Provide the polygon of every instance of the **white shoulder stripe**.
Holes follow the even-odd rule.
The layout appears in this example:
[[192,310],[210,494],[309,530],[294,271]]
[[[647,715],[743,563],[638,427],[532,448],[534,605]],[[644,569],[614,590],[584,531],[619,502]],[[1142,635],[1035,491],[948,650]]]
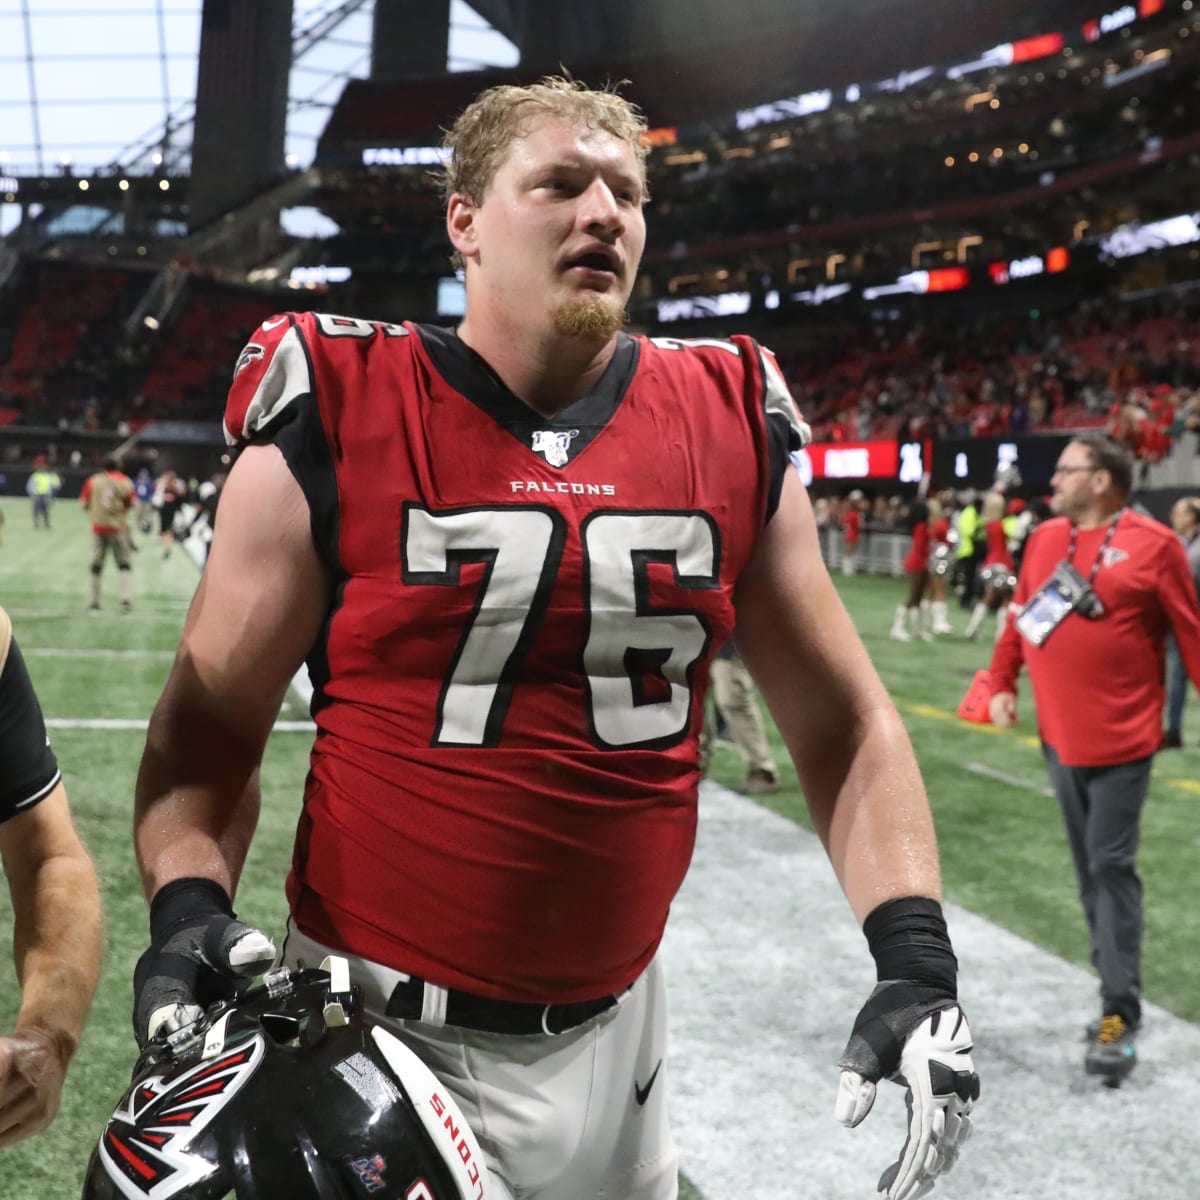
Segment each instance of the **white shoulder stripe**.
[[35,804],[49,794],[58,784],[62,780],[61,771],[56,771],[53,778],[39,790],[13,806],[17,811]]
[[812,432],[810,426],[803,421],[785,380],[772,354],[765,352],[760,348],[759,358],[762,365],[764,377],[764,401],[767,414],[777,413],[783,416],[797,433],[801,447],[807,446],[812,440]]
[[248,407],[240,430],[224,429],[226,440],[231,444],[252,437],[270,423],[298,397],[313,390],[307,358],[297,329],[294,325],[281,339],[276,348],[269,365]]

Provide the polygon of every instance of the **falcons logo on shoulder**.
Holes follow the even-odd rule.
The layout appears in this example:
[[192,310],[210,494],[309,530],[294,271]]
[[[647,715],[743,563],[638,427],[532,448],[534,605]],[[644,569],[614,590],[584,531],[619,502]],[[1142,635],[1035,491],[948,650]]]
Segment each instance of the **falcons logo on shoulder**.
[[264,347],[254,342],[249,342],[241,352],[233,370],[234,378],[254,362],[263,359],[265,352]]
[[99,1140],[99,1154],[109,1176],[128,1200],[167,1200],[213,1173],[217,1164],[191,1151],[196,1139],[254,1074],[263,1059],[265,1048],[262,1035],[257,1035],[236,1048],[226,1050],[215,1059],[202,1062],[168,1084],[161,1075],[148,1077],[130,1091],[125,1106],[117,1108]]

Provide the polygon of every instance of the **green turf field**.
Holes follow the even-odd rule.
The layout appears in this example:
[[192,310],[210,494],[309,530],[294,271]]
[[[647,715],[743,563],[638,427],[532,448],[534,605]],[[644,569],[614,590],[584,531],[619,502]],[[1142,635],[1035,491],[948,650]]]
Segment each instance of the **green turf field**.
[[[165,562],[155,540],[143,536],[134,563],[134,614],[116,612],[115,577],[108,568],[102,612],[86,612],[89,537],[83,517],[69,500],[57,503],[52,532],[32,531],[25,500],[6,497],[0,505],[7,518],[0,548],[0,603],[8,609],[40,696],[80,830],[98,863],[106,911],[106,964],[94,1011],[68,1082],[61,1116],[47,1136],[0,1153],[0,1196],[5,1200],[56,1200],[77,1197],[86,1156],[126,1081],[133,1061],[129,977],[146,938],[145,910],[130,846],[131,795],[146,719],[164,678],[198,572],[179,549]],[[1053,800],[1049,799],[1027,698],[1022,705],[1025,724],[1012,733],[966,724],[952,716],[976,669],[986,665],[990,646],[947,637],[935,645],[891,643],[885,636],[903,585],[895,580],[861,576],[837,582],[906,721],[925,773],[937,818],[948,897],[1067,959],[1086,966],[1082,918]],[[1200,802],[1200,723],[1193,695],[1185,722],[1186,749],[1160,757],[1145,818],[1141,863],[1147,898],[1146,988],[1148,997],[1190,1021],[1200,1020],[1200,966],[1193,952],[1200,921],[1185,881],[1196,856],[1196,807]],[[239,915],[272,931],[282,928],[282,889],[310,742],[306,733],[277,733],[269,748],[263,776],[263,817],[238,896]],[[788,817],[805,820],[794,775],[779,753],[786,786],[769,803]],[[735,752],[718,747],[713,777],[735,787],[742,779]],[[8,968],[0,973],[0,1027],[6,1028],[15,1007],[15,986]],[[6,896],[0,896],[0,928],[11,926]],[[134,727],[88,727],[114,718]],[[282,715],[295,720],[305,714],[293,706]]]

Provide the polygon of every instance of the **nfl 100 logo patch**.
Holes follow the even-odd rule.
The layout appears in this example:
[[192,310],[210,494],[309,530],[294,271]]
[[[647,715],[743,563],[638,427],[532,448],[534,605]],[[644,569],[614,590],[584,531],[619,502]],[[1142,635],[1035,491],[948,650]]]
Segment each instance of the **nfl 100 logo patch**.
[[384,1173],[386,1169],[386,1162],[382,1155],[376,1154],[367,1157],[362,1157],[351,1160],[350,1165],[356,1174],[358,1181],[369,1194],[382,1190],[385,1186]]
[[571,441],[578,436],[579,431],[575,429],[567,431],[539,430],[532,433],[532,448],[534,452],[542,454],[550,465],[560,467],[568,463]]

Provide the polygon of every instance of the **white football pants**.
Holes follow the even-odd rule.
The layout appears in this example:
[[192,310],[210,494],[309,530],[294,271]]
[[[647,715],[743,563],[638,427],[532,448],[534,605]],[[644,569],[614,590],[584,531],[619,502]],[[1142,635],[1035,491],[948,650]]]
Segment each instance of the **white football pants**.
[[407,978],[394,970],[308,939],[289,920],[282,958],[287,967],[317,966],[330,953],[349,959],[352,982],[362,985],[366,1012],[376,1021],[395,1032],[451,1091],[487,1157],[496,1200],[678,1200],[678,1158],[667,1120],[665,1056],[667,1009],[662,968],[656,959],[617,1005],[582,1025],[558,1035],[505,1035],[386,1017],[383,1013],[394,986]]

